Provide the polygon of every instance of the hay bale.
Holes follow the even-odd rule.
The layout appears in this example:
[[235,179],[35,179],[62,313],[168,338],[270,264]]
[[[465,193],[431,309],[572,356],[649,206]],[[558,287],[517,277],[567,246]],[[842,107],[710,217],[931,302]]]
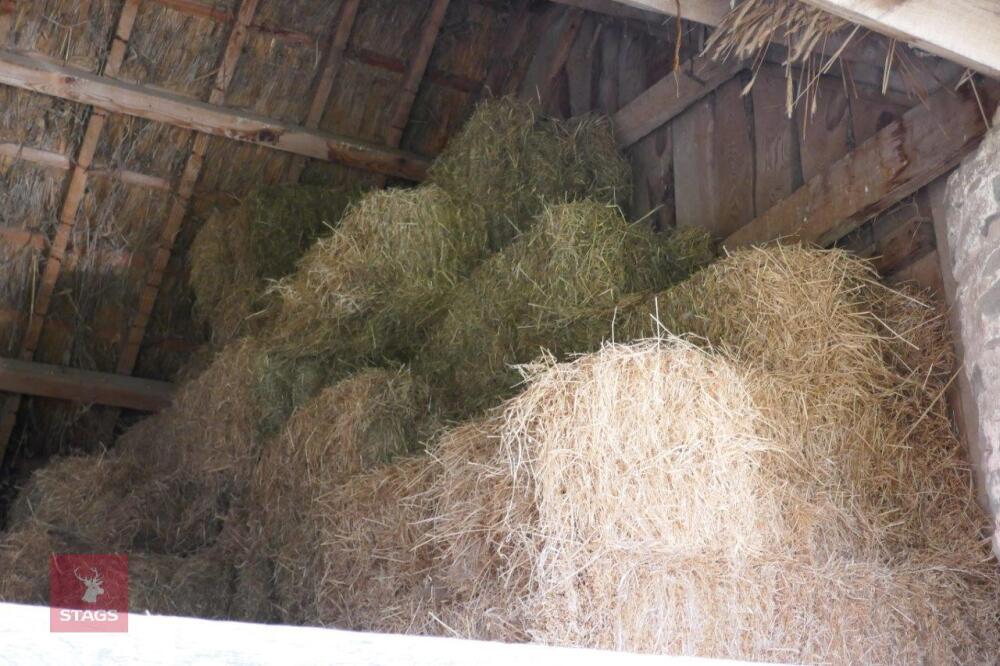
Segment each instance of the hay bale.
[[129,555],[129,611],[135,613],[149,613],[159,615],[193,617],[209,619],[223,619],[228,618],[231,592],[232,567],[214,551],[205,551],[182,557],[143,553],[133,553]]
[[93,552],[93,546],[71,535],[52,528],[38,521],[31,520],[21,523],[17,528],[0,533],[0,602],[36,605],[48,605],[50,596],[50,561],[53,554],[75,553],[80,554]]
[[[435,522],[430,541],[438,547],[447,584],[469,595],[496,595],[497,606],[512,605],[532,639],[550,643],[676,654],[813,663],[898,663],[987,660],[1000,646],[995,619],[1000,580],[975,530],[950,544],[918,538],[908,543],[884,543],[876,515],[854,535],[822,523],[838,521],[844,505],[843,486],[809,441],[795,438],[800,412],[772,410],[772,395],[784,379],[675,339],[608,348],[568,364],[536,367],[525,390],[481,427],[462,429],[443,438],[431,453],[441,466],[429,492],[435,500]],[[962,528],[985,521],[971,501],[968,475],[959,481],[950,466],[926,467],[918,447],[936,448],[935,461],[946,461],[959,444],[954,439],[908,442],[900,448],[882,448],[881,457],[907,469],[906,487],[896,489],[901,497],[929,496],[946,505],[963,505]],[[905,522],[912,507],[903,502],[892,507],[894,517]],[[854,474],[849,457],[838,458],[841,476]],[[854,440],[858,458],[868,460],[867,442]],[[870,483],[884,486],[883,467],[875,467]],[[936,520],[954,518],[947,508]]]
[[425,541],[426,521],[430,514],[422,493],[430,484],[431,467],[427,458],[409,458],[349,479],[332,490],[319,504],[323,521],[316,569],[318,573],[302,591],[308,595],[300,602],[307,621],[346,629],[395,633],[437,633],[431,611],[435,602],[435,586],[430,578],[433,562],[432,550]]
[[608,118],[587,116],[564,121],[544,116],[536,105],[508,97],[483,102],[432,165],[429,179],[453,196],[465,216],[479,217],[489,230],[490,246],[495,252],[528,229],[545,205],[587,199],[625,207],[631,199],[631,168],[619,151]]
[[289,357],[320,356],[334,359],[335,363],[348,368],[365,363],[366,359],[403,356],[421,340],[426,326],[440,314],[446,294],[486,253],[485,229],[477,221],[462,215],[449,196],[437,186],[426,186],[410,190],[396,189],[370,193],[353,207],[334,234],[318,241],[302,260],[297,272],[274,287],[280,298],[276,319],[270,327],[272,336]]
[[607,313],[624,294],[640,289],[663,288],[687,277],[693,271],[713,258],[711,238],[700,230],[686,230],[662,235],[626,221],[619,209],[590,200],[546,207],[535,226],[512,245],[490,258],[453,292],[447,316],[434,331],[415,363],[418,372],[426,374],[449,416],[466,417],[509,397],[521,379],[511,365],[529,362],[544,349],[558,356],[592,350],[610,336],[613,317]]
[[312,595],[316,579],[317,543],[322,543],[323,516],[316,504],[353,475],[385,464],[395,457],[416,450],[423,433],[432,427],[427,412],[427,389],[405,369],[368,369],[354,375],[323,391],[293,415],[281,434],[269,441],[255,470],[250,501],[256,521],[245,537],[247,556],[242,558],[252,567],[263,567],[258,561],[263,560],[271,562],[275,590],[273,594],[287,621],[305,621],[309,619],[301,600]]
[[106,455],[57,457],[36,471],[20,492],[11,507],[8,516],[8,525],[13,530],[19,530],[33,524],[42,525],[63,532],[73,534],[87,542],[111,549],[126,547],[132,542],[136,531],[136,523],[123,502],[124,491],[132,485],[135,470]]
[[264,307],[264,298],[267,285],[293,272],[296,263],[317,238],[330,232],[339,222],[348,206],[357,196],[354,191],[297,185],[267,187],[255,192],[236,208],[213,213],[199,231],[190,249],[191,272],[190,282],[195,294],[195,314],[211,326],[214,342],[224,344],[247,330],[247,318]]

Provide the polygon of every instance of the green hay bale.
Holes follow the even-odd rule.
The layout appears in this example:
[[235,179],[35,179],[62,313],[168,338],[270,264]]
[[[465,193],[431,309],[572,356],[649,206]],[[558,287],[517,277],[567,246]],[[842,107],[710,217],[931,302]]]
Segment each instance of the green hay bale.
[[508,396],[519,382],[519,374],[511,365],[532,361],[543,349],[559,356],[593,349],[609,336],[613,317],[608,312],[622,296],[638,288],[663,287],[682,279],[712,259],[712,244],[705,232],[690,230],[661,235],[627,221],[617,208],[589,200],[547,207],[536,226],[508,248],[488,259],[468,280],[456,289],[447,314],[414,363],[418,372],[426,374],[449,416],[468,416]]
[[289,358],[314,356],[332,358],[342,371],[365,364],[367,360],[404,357],[419,343],[427,326],[441,314],[448,292],[486,253],[486,232],[478,220],[462,215],[448,194],[434,185],[412,189],[395,189],[370,193],[352,208],[334,234],[317,242],[300,263],[298,271],[274,287],[281,300],[269,332],[276,346]]
[[546,204],[567,202],[585,198],[625,206],[631,197],[631,169],[617,148],[608,118],[587,116],[566,121],[544,117],[537,106],[511,98],[503,98],[482,103],[461,131],[454,137],[432,166],[429,180],[449,192],[467,215],[480,217],[488,227],[491,249],[498,250],[528,228]]
[[199,231],[190,249],[191,267],[190,282],[196,297],[196,315],[211,326],[214,340],[222,344],[246,331],[248,317],[265,305],[264,295],[268,283],[286,276],[293,271],[298,260],[317,238],[331,231],[358,194],[351,190],[296,185],[267,187],[256,192],[235,209],[215,212]]

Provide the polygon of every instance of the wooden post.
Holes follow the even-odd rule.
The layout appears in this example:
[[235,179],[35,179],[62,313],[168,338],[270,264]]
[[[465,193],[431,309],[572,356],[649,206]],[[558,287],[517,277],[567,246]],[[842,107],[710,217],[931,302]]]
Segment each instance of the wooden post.
[[[50,244],[43,273],[32,306],[32,313],[20,344],[19,357],[26,361],[32,360],[40,340],[44,324],[61,271],[71,236],[76,224],[79,208],[83,200],[88,180],[88,174],[107,120],[107,112],[94,107],[88,120],[83,139],[74,161],[68,188],[63,201],[55,234]],[[103,75],[113,79],[117,76],[123,63],[141,0],[127,0],[122,8],[108,55],[103,67]],[[6,399],[0,414],[0,461],[2,461],[15,424],[21,401],[19,394]]]
[[529,31],[531,16],[530,8],[531,0],[520,0],[511,10],[509,26],[505,34],[505,42],[503,47],[499,52],[491,65],[481,90],[480,97],[502,96],[506,90],[513,68],[513,62]]
[[538,91],[542,108],[547,111],[553,102],[555,90],[559,75],[565,67],[573,45],[582,26],[584,15],[583,9],[573,8],[567,12],[567,22],[542,81],[542,89]]

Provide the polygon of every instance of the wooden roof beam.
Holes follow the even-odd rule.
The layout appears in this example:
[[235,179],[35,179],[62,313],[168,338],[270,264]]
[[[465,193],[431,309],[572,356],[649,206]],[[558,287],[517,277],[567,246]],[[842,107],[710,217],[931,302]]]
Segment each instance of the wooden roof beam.
[[74,369],[26,361],[0,358],[0,391],[64,400],[86,404],[98,404],[150,412],[160,411],[171,404],[175,389],[170,383]]
[[9,51],[0,51],[0,83],[84,104],[89,104],[110,112],[121,113],[200,132],[264,146],[274,149],[327,161],[332,161],[382,174],[418,181],[425,176],[429,163],[422,157],[359,140],[291,125],[239,110],[196,101],[171,93],[111,79],[73,68],[55,65],[35,57]]
[[[678,17],[678,0],[551,0],[557,3],[618,17],[649,21],[663,16]],[[680,10],[679,16],[683,19],[714,26],[718,26],[730,9],[729,0],[679,0]]]
[[985,113],[992,114],[1000,97],[1000,85],[990,82],[977,86],[975,93],[966,85],[957,93],[943,88],[881,131],[753,221],[729,236],[724,242],[726,248],[731,249],[778,240],[828,246],[873,217],[915,192],[952,168],[979,143],[987,128]]
[[720,63],[707,58],[697,57],[683,65],[679,71],[668,75],[656,83],[627,105],[613,115],[612,120],[616,137],[621,147],[626,148],[634,144],[656,129],[675,118],[701,99],[732,78],[748,65],[744,62],[733,60]]
[[1000,5],[994,0],[856,0],[803,0],[805,3],[880,33],[900,40],[994,78],[1000,78]]

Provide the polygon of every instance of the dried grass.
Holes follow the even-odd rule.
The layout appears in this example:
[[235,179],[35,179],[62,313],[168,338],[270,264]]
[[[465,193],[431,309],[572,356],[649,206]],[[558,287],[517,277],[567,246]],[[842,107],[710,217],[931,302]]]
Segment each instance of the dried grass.
[[421,339],[427,325],[440,315],[447,292],[467,273],[486,252],[485,230],[475,220],[462,216],[446,192],[432,185],[408,190],[398,189],[370,193],[351,209],[333,234],[317,242],[302,260],[296,273],[274,287],[280,299],[273,330],[277,343],[291,356],[319,355],[335,358],[341,365],[363,365],[366,360],[405,356]]
[[264,307],[264,294],[269,284],[293,272],[297,262],[318,237],[333,230],[356,195],[349,191],[306,186],[277,186],[262,189],[252,194],[239,207],[214,213],[200,229],[190,249],[191,274],[190,281],[195,294],[197,316],[211,326],[214,341],[221,345],[234,339],[247,330],[249,317]]
[[[811,114],[815,112],[815,84],[820,75],[828,71],[857,32],[846,33],[850,22],[798,0],[744,0],[728,13],[709,39],[704,51],[721,60],[731,58],[761,63],[764,53],[773,43],[782,44],[788,49],[785,65],[788,88],[786,110],[790,118],[799,99],[804,96],[810,101]],[[798,85],[802,90],[795,92],[796,82],[792,67],[797,64],[805,64],[810,73]],[[823,64],[814,72],[810,60],[817,50],[823,58]],[[756,67],[754,76],[745,89],[750,89],[756,79],[756,72],[760,70]],[[822,54],[834,50],[832,57],[827,57]]]
[[51,555],[72,553],[81,554],[92,552],[92,546],[68,534],[61,533],[38,521],[30,521],[0,534],[0,602],[36,605],[48,605],[50,596],[49,568]]
[[133,613],[150,613],[160,615],[195,617],[209,619],[224,619],[228,617],[231,598],[232,567],[213,551],[205,551],[186,557],[140,553],[129,554],[129,610]]
[[[522,620],[533,641],[674,654],[816,663],[978,662],[995,653],[1000,642],[996,624],[1000,582],[975,527],[984,523],[970,496],[970,480],[956,459],[956,439],[914,440],[873,453],[849,431],[842,442],[854,446],[829,458],[824,437],[797,436],[803,414],[773,410],[786,390],[783,378],[673,338],[625,347],[610,347],[569,364],[531,367],[528,388],[482,425],[464,426],[443,438],[432,452],[442,467],[432,488],[435,520],[431,540],[438,548],[448,584],[470,597],[487,596]],[[904,471],[899,486],[886,491],[894,516],[914,531],[908,541],[887,542],[876,515],[865,525],[846,519],[861,494],[847,495],[844,487],[857,487],[857,464],[891,462]],[[925,525],[908,517],[931,510],[939,522],[960,518],[955,542],[916,532]],[[869,468],[868,487],[886,489],[885,464]],[[946,464],[930,467],[918,449],[930,447]],[[913,507],[927,495],[938,507]],[[799,394],[813,411],[827,407]],[[900,422],[912,424],[912,414],[900,414]]]
[[281,433],[267,444],[255,471],[249,503],[259,528],[251,527],[243,540],[246,561],[265,560],[271,563],[275,599],[285,621],[309,622],[306,600],[315,594],[316,569],[325,518],[317,503],[354,475],[388,463],[393,458],[416,450],[423,434],[434,428],[428,414],[427,389],[405,369],[368,369],[360,372],[327,389],[297,410]]
[[488,229],[491,248],[496,251],[528,229],[545,205],[586,199],[625,207],[631,198],[631,169],[618,150],[608,119],[589,116],[566,121],[547,118],[534,105],[508,97],[482,103],[431,166],[430,180],[451,194],[465,215],[480,218]]
[[521,379],[512,364],[530,362],[543,348],[558,356],[594,350],[609,336],[611,319],[607,314],[623,295],[640,289],[660,289],[682,280],[714,257],[710,236],[701,230],[683,230],[667,234],[656,234],[641,225],[629,223],[617,208],[590,200],[545,207],[534,227],[513,244],[485,261],[451,296],[447,314],[415,361],[417,371],[427,375],[445,412],[452,417],[467,417],[494,405],[511,394]]

